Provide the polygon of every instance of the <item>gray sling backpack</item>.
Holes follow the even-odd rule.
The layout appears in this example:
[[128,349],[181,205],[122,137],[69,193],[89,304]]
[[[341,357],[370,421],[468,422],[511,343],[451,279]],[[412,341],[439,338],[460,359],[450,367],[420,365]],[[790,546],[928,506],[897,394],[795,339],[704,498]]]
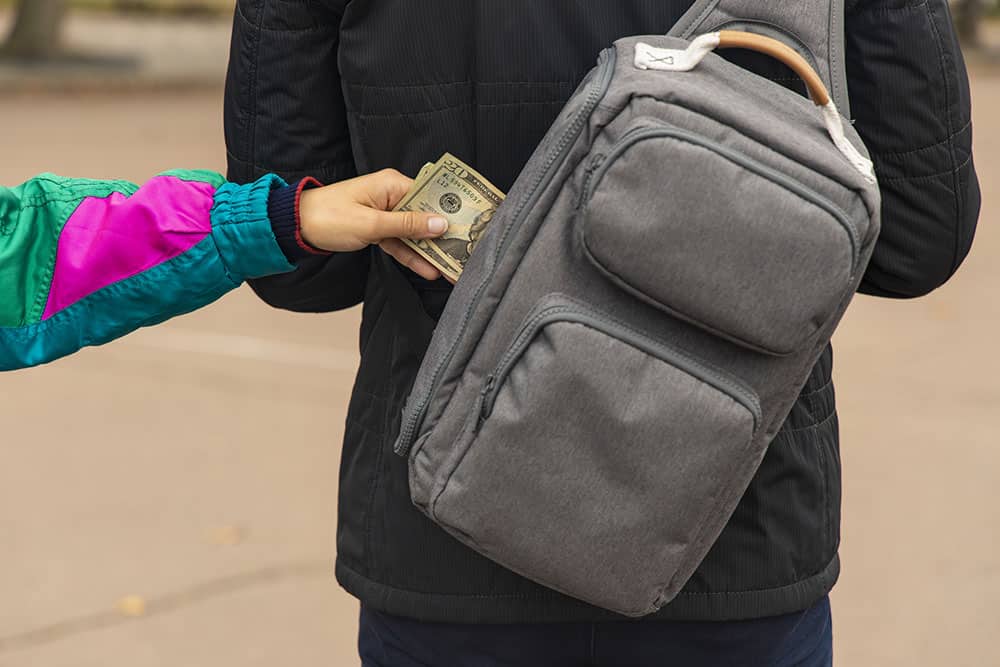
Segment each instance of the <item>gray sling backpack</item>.
[[[537,149],[498,212],[452,294],[403,412],[396,452],[409,458],[411,499],[420,510],[466,545],[527,578],[595,605],[629,616],[649,615],[674,597],[696,569],[728,520],[859,285],[879,231],[880,196],[871,163],[849,121],[843,57],[843,0],[780,2],[699,0],[668,36],[630,37],[606,50]],[[806,81],[812,101],[711,53],[725,47],[758,50],[781,60]]]

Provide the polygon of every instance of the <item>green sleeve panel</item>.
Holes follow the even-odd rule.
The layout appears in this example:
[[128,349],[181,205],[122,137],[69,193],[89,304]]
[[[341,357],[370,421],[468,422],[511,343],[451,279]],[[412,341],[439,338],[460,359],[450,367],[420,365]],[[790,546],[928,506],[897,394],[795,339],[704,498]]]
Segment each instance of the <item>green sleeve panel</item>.
[[45,308],[49,285],[52,279],[60,235],[66,222],[83,199],[87,197],[106,197],[116,192],[128,195],[134,193],[138,186],[125,181],[102,181],[82,179],[64,179],[51,174],[42,174],[14,188],[0,187],[0,303],[5,304],[0,311],[0,327],[22,326],[26,323],[39,320]]

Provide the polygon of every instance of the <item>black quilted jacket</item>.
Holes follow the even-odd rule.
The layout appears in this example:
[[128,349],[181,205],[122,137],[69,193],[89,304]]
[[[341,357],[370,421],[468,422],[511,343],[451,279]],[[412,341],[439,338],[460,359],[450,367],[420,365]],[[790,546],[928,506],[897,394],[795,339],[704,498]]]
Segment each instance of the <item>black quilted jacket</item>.
[[[389,166],[413,175],[423,163],[449,151],[474,165],[501,188],[508,189],[535,146],[602,48],[621,36],[666,32],[688,7],[691,0],[506,0],[502,2],[425,0],[239,0],[236,15],[225,110],[230,179],[245,182],[272,171],[291,179],[308,175],[330,182]],[[410,505],[405,461],[391,453],[402,406],[449,291],[447,284],[423,282],[376,249],[305,261],[294,273],[256,281],[252,287],[269,305],[299,311],[331,311],[364,302],[360,367],[347,419],[340,484],[337,575],[342,585],[372,608],[421,619],[460,622],[509,622],[601,619],[607,614],[542,588],[492,563],[453,540]],[[884,196],[883,232],[861,291],[885,297],[917,297],[943,284],[963,261],[972,241],[981,199],[971,153],[970,97],[964,64],[954,37],[946,0],[856,0],[847,4],[847,70],[855,125],[872,152]],[[831,352],[827,349],[722,536],[680,596],[654,618],[723,620],[760,617],[804,609],[828,593],[837,578],[841,483]],[[783,79],[779,70],[761,73]]]

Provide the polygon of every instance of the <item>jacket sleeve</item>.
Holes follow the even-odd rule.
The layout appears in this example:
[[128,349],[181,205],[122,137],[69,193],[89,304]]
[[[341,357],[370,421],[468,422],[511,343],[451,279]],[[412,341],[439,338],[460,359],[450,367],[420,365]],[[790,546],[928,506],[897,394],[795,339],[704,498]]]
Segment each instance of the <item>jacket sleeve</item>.
[[[343,0],[316,0],[292,2],[285,0],[239,0],[236,6],[225,101],[225,128],[230,181],[246,183],[266,173],[276,173],[291,181],[309,174],[328,184],[356,176],[337,65],[338,38]],[[324,312],[347,308],[362,302],[370,258],[369,250],[301,260],[293,273],[250,281],[251,287],[266,302],[274,307],[303,312]]]
[[882,231],[860,291],[879,296],[904,298],[922,296],[948,281],[970,251],[980,210],[980,192],[972,156],[971,101],[966,69],[951,21],[947,0],[849,0],[846,32],[848,85],[856,128],[872,154],[882,193]]
[[273,175],[244,186],[227,183],[220,175],[209,172],[175,171],[159,175],[140,188],[130,182],[69,179],[45,173],[13,189],[0,188],[0,371],[46,363],[88,346],[106,343],[143,326],[154,324],[209,304],[247,279],[293,269],[279,246],[267,212],[271,191],[285,184]]

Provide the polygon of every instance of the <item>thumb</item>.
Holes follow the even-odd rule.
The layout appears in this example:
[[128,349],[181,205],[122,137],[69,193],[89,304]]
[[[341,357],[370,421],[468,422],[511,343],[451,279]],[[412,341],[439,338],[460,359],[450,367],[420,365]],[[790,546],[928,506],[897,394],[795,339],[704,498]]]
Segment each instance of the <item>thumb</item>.
[[438,237],[448,229],[448,223],[446,219],[438,215],[408,211],[382,212],[378,215],[374,232],[377,237],[376,242],[389,238],[402,238],[417,239]]

